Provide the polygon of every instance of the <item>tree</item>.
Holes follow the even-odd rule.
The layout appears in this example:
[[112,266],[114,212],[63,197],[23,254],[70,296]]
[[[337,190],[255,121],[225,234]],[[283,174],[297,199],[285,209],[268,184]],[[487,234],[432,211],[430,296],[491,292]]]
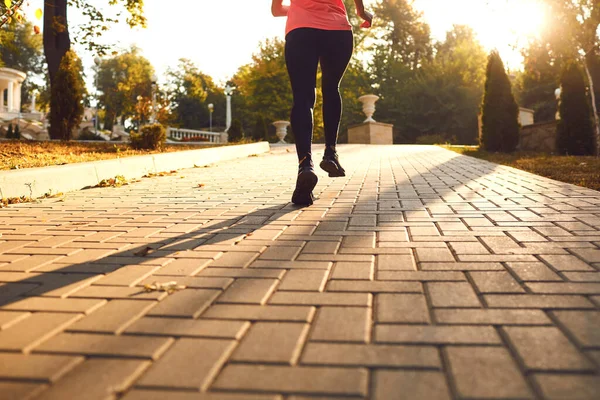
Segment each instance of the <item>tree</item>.
[[546,0],[552,12],[550,13],[554,18],[553,25],[556,26],[556,31],[562,35],[560,42],[571,48],[575,56],[582,54],[585,62],[583,64],[590,87],[591,102],[593,111],[596,141],[596,155],[600,157],[600,121],[598,115],[596,100],[596,85],[591,70],[597,56],[599,43],[598,28],[600,25],[600,2],[596,0]]
[[[253,126],[259,114],[263,116],[268,124],[278,120],[289,120],[293,101],[293,97],[285,62],[284,49],[285,43],[278,39],[269,39],[260,44],[258,52],[254,54],[251,63],[240,67],[232,79],[233,85],[237,88],[232,99],[234,111],[244,126]],[[322,115],[320,109],[321,101],[319,97],[315,110],[315,138],[322,138]]]
[[374,5],[374,12],[377,17],[377,24],[371,29],[371,36],[375,38],[375,53],[372,66],[379,79],[384,78],[380,84],[386,83],[386,79],[399,63],[412,71],[417,69],[432,58],[433,52],[429,25],[423,19],[423,15],[414,8],[412,2],[407,0],[389,0],[380,1]]
[[140,115],[136,109],[139,105],[138,97],[146,98],[146,102],[151,101],[152,93],[152,78],[154,74],[154,69],[148,60],[140,55],[139,49],[134,47],[125,52],[107,59],[102,60],[98,68],[98,89],[102,94],[99,99],[105,110],[105,128],[111,130],[117,116],[122,117],[123,121],[130,118]]
[[518,115],[519,109],[512,93],[510,82],[503,63],[497,51],[492,51],[489,57],[486,73],[485,89],[482,108],[482,130],[480,141],[482,148],[488,151],[499,152],[511,152],[515,150],[519,141],[519,130]]
[[378,105],[377,118],[395,125],[395,141],[402,143],[415,143],[420,135],[440,135],[449,140],[453,138],[463,144],[474,144],[477,139],[477,116],[484,87],[486,54],[471,28],[458,25],[447,33],[446,40],[434,44],[435,52],[433,58],[416,69],[397,63],[390,71],[389,83],[379,88],[379,93],[382,98]]
[[559,111],[561,118],[557,132],[557,150],[563,154],[576,155],[590,155],[594,154],[594,134],[590,108],[586,94],[586,87],[582,71],[576,62],[572,61],[567,63],[563,71],[561,79],[561,102]]
[[51,95],[53,100],[50,115],[50,125],[49,134],[52,139],[71,140],[74,130],[78,127],[81,122],[84,110],[83,102],[86,91],[84,82],[82,78],[82,65],[80,60],[73,51],[68,51],[63,57],[61,61],[59,70],[54,79],[51,90]]
[[210,118],[209,104],[214,104],[213,126],[225,126],[225,98],[223,89],[218,88],[211,77],[203,73],[189,60],[181,59],[177,68],[168,70],[169,84],[168,94],[173,114],[171,119],[172,123],[183,128],[200,130],[205,129],[209,126]]
[[519,75],[517,85],[519,104],[535,111],[535,121],[540,122],[555,120],[557,102],[555,96],[555,91],[559,84],[560,76],[560,70],[562,63],[562,57],[550,51],[547,44],[540,40],[533,40],[526,49],[523,50],[524,61],[523,70]]

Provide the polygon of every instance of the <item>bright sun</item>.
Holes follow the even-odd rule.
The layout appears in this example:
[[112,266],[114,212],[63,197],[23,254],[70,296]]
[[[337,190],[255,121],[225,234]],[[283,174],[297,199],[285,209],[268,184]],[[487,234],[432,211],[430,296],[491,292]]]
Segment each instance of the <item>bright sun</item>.
[[507,65],[512,69],[520,67],[522,62],[521,49],[526,46],[530,39],[540,34],[546,25],[546,9],[541,0],[415,0],[415,6],[423,12],[426,20],[430,25],[435,38],[442,41],[446,31],[450,30],[453,24],[461,24],[471,26],[474,30],[478,39],[487,50],[498,49]]

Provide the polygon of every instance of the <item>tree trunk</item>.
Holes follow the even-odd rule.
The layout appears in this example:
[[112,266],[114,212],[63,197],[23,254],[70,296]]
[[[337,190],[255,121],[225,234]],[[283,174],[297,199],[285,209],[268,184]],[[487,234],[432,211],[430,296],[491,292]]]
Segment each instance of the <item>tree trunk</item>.
[[584,65],[585,69],[588,79],[590,87],[590,92],[592,105],[594,116],[594,123],[596,135],[596,156],[600,158],[600,121],[596,104],[596,99],[595,95],[593,78],[588,65],[588,61],[587,56],[584,60]]
[[[43,37],[44,49],[50,80],[50,90],[52,94],[52,88],[55,83],[55,79],[59,70],[61,61],[66,52],[70,50],[71,44],[68,28],[67,11],[67,4],[68,0],[45,0],[44,11],[44,26]],[[62,139],[59,131],[51,126],[49,128],[49,135],[51,139]],[[53,97],[51,94],[50,103],[50,108],[55,107]]]
[[68,29],[67,12],[67,0],[46,0],[44,8],[44,31],[43,35],[44,49],[50,77],[50,82],[52,83],[59,69],[60,63],[64,54],[71,48],[71,43]]

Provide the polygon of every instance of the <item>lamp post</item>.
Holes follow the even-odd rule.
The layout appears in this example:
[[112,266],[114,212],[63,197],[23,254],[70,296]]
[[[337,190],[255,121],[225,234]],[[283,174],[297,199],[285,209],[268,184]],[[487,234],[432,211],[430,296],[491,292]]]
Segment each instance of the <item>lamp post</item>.
[[99,57],[95,57],[94,62],[96,66],[95,88],[96,97],[95,95],[95,99],[96,101],[95,108],[95,134],[98,135],[98,113],[99,101],[98,88],[99,68],[101,63],[101,59]]
[[225,132],[229,132],[228,131],[231,126],[232,121],[231,102],[231,97],[235,88],[231,86],[229,84],[225,87],[224,91],[226,96],[226,102],[227,100],[226,107],[226,127]]
[[214,104],[210,103],[209,105],[208,103],[209,115],[209,131],[212,132],[212,116],[214,109]]
[[158,78],[155,73],[154,75],[153,73],[152,80],[152,110],[151,123],[156,123],[157,114],[156,109],[157,86],[157,82]]
[[137,96],[138,106],[139,116],[138,129],[138,133],[141,128],[142,124],[143,107],[142,104],[143,97],[140,95]]

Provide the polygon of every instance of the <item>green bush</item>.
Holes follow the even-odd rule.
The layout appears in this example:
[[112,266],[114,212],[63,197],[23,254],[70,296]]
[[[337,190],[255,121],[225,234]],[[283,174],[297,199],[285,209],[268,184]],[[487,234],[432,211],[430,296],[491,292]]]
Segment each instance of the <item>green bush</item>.
[[488,59],[484,97],[482,107],[482,129],[480,139],[480,145],[485,150],[493,152],[513,152],[516,148],[519,142],[519,129],[518,117],[519,109],[512,92],[511,88],[511,84],[500,56],[497,51],[492,51]]
[[561,101],[559,109],[561,119],[557,128],[557,151],[562,154],[577,155],[591,155],[595,154],[595,146],[594,131],[590,107],[586,93],[586,86],[582,70],[575,61],[568,61],[564,67],[561,78]]
[[131,133],[130,138],[130,144],[134,149],[153,150],[162,150],[166,143],[166,129],[160,124],[144,125],[140,130],[140,133]]
[[83,67],[81,61],[74,51],[70,50],[63,57],[60,64],[59,70],[51,85],[51,100],[50,123],[49,134],[52,139],[68,140],[72,139],[74,130],[80,125],[84,111],[84,106],[83,102],[86,91],[84,82],[82,76]]
[[15,127],[14,131],[13,138],[18,140],[21,139],[21,135],[20,126],[18,123]]
[[228,141],[231,142],[235,142],[239,141],[243,138],[244,134],[243,129],[241,122],[237,119],[234,119],[227,133],[228,133]]

